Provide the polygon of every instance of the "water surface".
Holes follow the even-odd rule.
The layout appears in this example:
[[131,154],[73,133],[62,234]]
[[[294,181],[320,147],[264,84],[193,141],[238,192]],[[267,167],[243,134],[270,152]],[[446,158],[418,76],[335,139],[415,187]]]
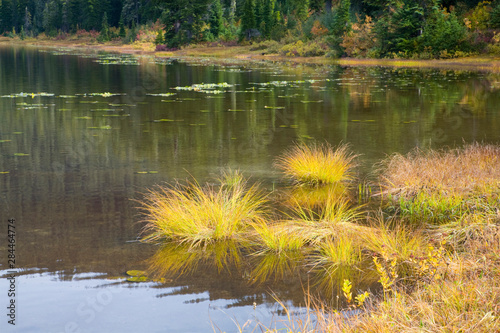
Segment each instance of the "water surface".
[[[163,282],[129,283],[124,281],[126,270],[143,268],[160,247],[136,242],[141,229],[137,200],[153,185],[194,177],[200,182],[211,181],[223,168],[237,168],[269,190],[286,186],[279,172],[273,168],[273,160],[294,142],[326,141],[334,145],[345,142],[361,155],[360,177],[372,177],[373,165],[389,154],[396,152],[405,153],[415,148],[454,146],[473,141],[499,142],[500,124],[498,114],[500,78],[494,74],[461,71],[290,65],[284,67],[266,63],[215,65],[205,61],[160,60],[149,57],[116,59],[107,55],[75,55],[71,52],[4,46],[0,52],[0,218],[6,223],[0,233],[5,240],[7,219],[13,217],[17,226],[16,245],[18,321],[16,327],[19,331],[148,332],[207,332],[214,322],[224,331],[235,331],[234,318],[241,324],[256,318],[267,324],[281,317],[270,290],[300,314],[303,310],[303,283],[310,277],[302,275],[267,281],[261,286],[249,283],[245,270],[219,269],[202,265],[191,273]],[[0,276],[7,273],[7,246],[4,241],[0,245]],[[7,305],[8,279],[0,279],[1,306]],[[9,327],[3,318],[0,327]]]

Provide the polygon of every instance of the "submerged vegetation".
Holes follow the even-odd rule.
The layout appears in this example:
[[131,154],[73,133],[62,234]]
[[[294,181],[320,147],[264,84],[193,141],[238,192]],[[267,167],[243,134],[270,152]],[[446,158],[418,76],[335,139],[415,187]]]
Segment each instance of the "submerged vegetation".
[[[266,197],[255,185],[251,187],[239,171],[225,171],[219,181],[219,185],[201,185],[195,182],[171,187],[162,187],[147,194],[143,205],[146,214],[145,241],[165,241],[163,247],[151,260],[150,270],[160,278],[185,274],[203,265],[213,265],[219,270],[238,271],[251,284],[277,279],[283,281],[291,274],[312,283],[318,296],[309,295],[307,318],[288,316],[289,324],[295,330],[314,332],[337,331],[370,332],[399,332],[420,329],[428,331],[498,331],[500,327],[500,285],[498,279],[500,268],[499,160],[500,146],[474,143],[461,148],[435,151],[414,151],[406,155],[395,154],[382,162],[378,172],[381,191],[373,195],[374,202],[360,206],[346,189],[354,183],[354,154],[347,151],[345,144],[336,149],[326,145],[297,145],[279,158],[277,164],[286,176],[295,180],[292,190],[284,195],[273,193]],[[325,163],[335,160],[331,179],[317,164]],[[305,172],[312,163],[315,176],[301,178],[294,173],[296,168]],[[272,213],[269,202],[284,199],[279,208]],[[315,197],[312,204],[303,198],[309,189]],[[337,311],[354,310],[347,318]],[[333,187],[337,181],[342,185],[342,192]],[[318,180],[318,173],[331,181]],[[309,163],[319,155],[321,162]],[[450,202],[457,206],[456,210],[450,209]],[[313,192],[323,188],[318,196]],[[263,330],[274,331],[262,325]]]

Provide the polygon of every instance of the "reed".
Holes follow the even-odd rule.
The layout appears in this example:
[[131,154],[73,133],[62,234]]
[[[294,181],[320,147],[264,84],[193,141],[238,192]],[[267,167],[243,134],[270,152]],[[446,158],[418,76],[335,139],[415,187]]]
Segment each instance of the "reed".
[[234,239],[240,236],[253,223],[263,223],[266,217],[266,198],[258,189],[256,185],[248,187],[244,181],[240,181],[230,186],[223,185],[219,187],[208,185],[202,186],[195,182],[184,185],[178,184],[168,187],[159,187],[150,191],[146,196],[145,200],[141,202],[144,211],[146,225],[144,231],[147,235],[142,239],[146,241],[170,240],[182,243],[187,243],[193,246],[199,246],[219,241]]
[[356,166],[355,159],[357,156],[350,151],[348,145],[342,144],[335,148],[327,143],[323,144],[314,144],[308,145],[301,143],[293,147],[287,151],[275,161],[275,166],[283,171],[286,176],[299,183],[312,185],[331,184],[349,181],[354,178],[354,167]]

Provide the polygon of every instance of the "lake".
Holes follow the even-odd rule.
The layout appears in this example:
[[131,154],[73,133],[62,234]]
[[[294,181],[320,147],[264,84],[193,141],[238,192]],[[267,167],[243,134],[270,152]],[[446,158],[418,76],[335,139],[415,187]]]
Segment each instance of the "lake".
[[[174,249],[138,242],[142,227],[139,200],[155,185],[195,179],[200,183],[211,182],[226,168],[237,169],[267,191],[278,191],[290,185],[273,165],[275,158],[296,142],[348,143],[353,151],[360,154],[359,178],[372,180],[376,163],[394,152],[406,153],[416,147],[425,148],[453,147],[474,141],[498,143],[500,138],[500,75],[483,72],[367,67],[313,66],[259,62],[211,62],[207,60],[160,59],[84,52],[72,50],[5,46],[0,48],[0,233],[0,305],[6,314],[10,300],[15,299],[16,326],[9,325],[4,313],[0,325],[1,331],[32,332],[197,332],[218,331],[235,332],[248,321],[249,332],[259,322],[273,327],[286,317],[274,296],[298,315],[305,313],[304,292],[309,281],[316,281],[305,268],[279,277],[272,272],[259,284],[249,278],[252,261],[239,266],[216,267],[209,257],[198,260],[185,274],[168,276],[156,281],[128,282],[126,271],[148,269],[152,259],[171,258],[190,249]],[[8,221],[15,218],[15,265],[8,261]],[[321,291],[324,298],[335,300],[339,286],[331,286]],[[8,297],[10,271],[15,271],[15,297]]]

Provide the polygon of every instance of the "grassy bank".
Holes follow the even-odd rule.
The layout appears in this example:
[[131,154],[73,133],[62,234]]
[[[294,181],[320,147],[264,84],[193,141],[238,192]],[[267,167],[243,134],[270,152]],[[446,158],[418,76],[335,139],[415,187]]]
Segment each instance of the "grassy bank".
[[190,45],[174,51],[156,51],[153,43],[149,41],[138,41],[131,43],[124,43],[120,41],[114,41],[102,43],[97,42],[95,38],[87,37],[70,36],[65,39],[45,38],[27,38],[23,40],[15,38],[0,37],[0,45],[33,45],[41,47],[64,47],[130,54],[145,54],[160,57],[171,58],[208,58],[215,62],[222,61],[227,62],[232,60],[238,63],[245,61],[264,61],[280,63],[327,65],[337,64],[343,66],[375,66],[421,68],[435,68],[463,70],[500,72],[500,57],[491,55],[475,56],[460,58],[437,60],[386,59],[378,59],[344,58],[336,59],[325,56],[288,56],[277,53],[263,52],[258,45],[246,45],[226,46],[222,44],[200,44]]

